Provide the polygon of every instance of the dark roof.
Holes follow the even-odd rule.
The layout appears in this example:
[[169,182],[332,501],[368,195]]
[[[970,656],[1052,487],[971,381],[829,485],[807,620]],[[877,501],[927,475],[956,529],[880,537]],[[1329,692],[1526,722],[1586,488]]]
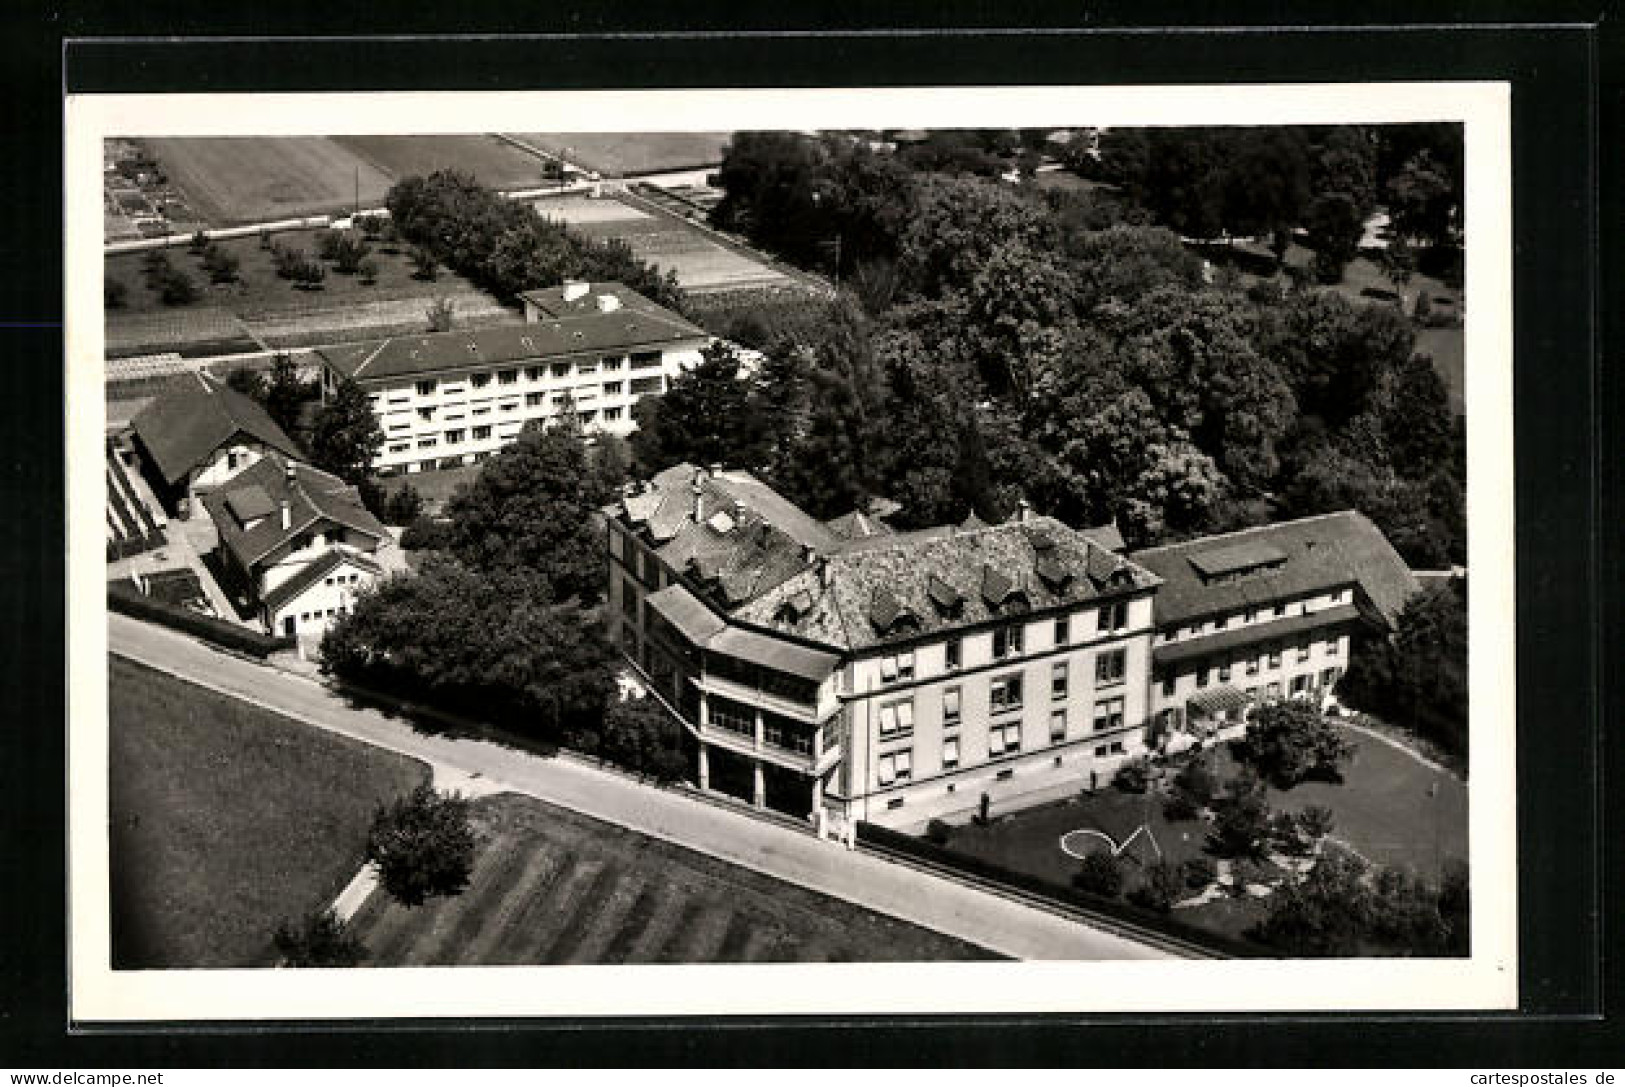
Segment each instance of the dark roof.
[[1168,665],[1213,654],[1261,644],[1359,621],[1363,617],[1360,609],[1352,604],[1344,604],[1278,620],[1254,623],[1204,636],[1153,646],[1153,661],[1155,665]]
[[1239,573],[1283,563],[1288,556],[1279,548],[1261,540],[1247,540],[1242,542],[1205,550],[1195,550],[1188,556],[1188,560],[1202,576],[1209,578],[1226,574]]
[[274,611],[295,599],[333,571],[346,564],[353,565],[377,576],[382,574],[382,568],[375,563],[357,554],[334,547],[265,594],[262,602]]
[[851,540],[879,536],[895,535],[895,530],[876,517],[857,510],[855,510],[825,522],[827,529],[842,540]]
[[649,595],[647,601],[651,608],[665,619],[694,644],[702,646],[725,627],[726,623],[680,585],[673,584]]
[[[329,474],[307,465],[285,461],[273,455],[262,459],[202,500],[214,521],[222,544],[236,556],[245,569],[252,566],[284,543],[324,522],[332,522],[382,541],[388,534],[383,525],[365,508],[356,489]],[[232,513],[234,505],[257,503],[256,489],[272,504],[272,514],[247,527]],[[289,528],[283,529],[279,503],[287,501],[290,509]]]
[[1081,533],[1109,551],[1120,552],[1126,548],[1126,543],[1117,525],[1113,522],[1103,526],[1081,529]]
[[[597,284],[586,283],[564,284],[522,292],[518,297],[524,302],[532,304],[546,317],[557,318],[592,315],[601,311],[600,298],[613,297],[622,311],[634,311],[659,315],[681,321],[677,315],[618,282],[605,281]],[[572,286],[587,288],[577,298],[567,300],[566,295]]]
[[134,431],[166,482],[174,483],[206,463],[222,447],[241,434],[293,458],[303,456],[298,447],[256,401],[199,370],[169,388],[142,409],[131,422]]
[[316,352],[336,373],[363,383],[385,379],[468,371],[476,367],[514,364],[604,352],[623,352],[709,338],[705,332],[671,312],[648,302],[638,307],[625,307],[606,314],[595,309],[578,315],[545,319],[538,322],[396,337],[368,344],[318,348]]
[[[1407,598],[1418,588],[1415,579],[1379,529],[1360,512],[1345,511],[1135,552],[1132,558],[1164,581],[1156,596],[1155,613],[1158,626],[1171,626],[1196,618],[1357,585],[1382,620],[1393,625]],[[1218,581],[1205,579],[1197,563],[1234,563],[1238,545],[1246,545],[1252,557],[1280,551],[1285,560],[1277,567]]]
[[226,497],[225,505],[241,525],[270,514],[278,509],[263,488],[255,483],[232,490]]
[[697,647],[744,660],[772,669],[819,682],[829,675],[839,661],[834,655],[749,630],[731,626],[681,585],[671,585],[649,596],[648,603]]

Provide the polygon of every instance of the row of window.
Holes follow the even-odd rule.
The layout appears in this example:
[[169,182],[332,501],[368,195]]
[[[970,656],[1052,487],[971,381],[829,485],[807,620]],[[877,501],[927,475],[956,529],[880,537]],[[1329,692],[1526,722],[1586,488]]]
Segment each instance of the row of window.
[[344,605],[333,608],[321,609],[299,613],[300,622],[306,622],[339,616],[347,615],[347,609]]
[[336,585],[355,584],[359,582],[360,576],[358,573],[349,573],[348,575],[344,574],[329,576],[325,578],[325,585],[331,587]]
[[[879,732],[882,739],[899,738],[911,734],[914,726],[914,701],[910,698],[885,703],[878,708]],[[1022,684],[1020,675],[1000,677],[990,684],[989,712],[995,714],[1022,709]],[[1122,695],[1097,700],[1094,705],[1093,731],[1112,730],[1123,726],[1125,700]],[[956,728],[961,722],[961,693],[959,687],[950,687],[943,691],[943,726],[947,731]],[[1063,707],[1051,710],[1052,739],[1059,740],[1065,737],[1067,710]],[[1019,721],[1008,725],[1000,724],[994,728],[1019,728]],[[1059,699],[1065,697],[1064,691],[1053,696]]]
[[[1242,611],[1215,616],[1208,620],[1185,627],[1174,628],[1161,634],[1158,639],[1165,642],[1173,641],[1185,636],[1196,637],[1207,631],[1224,631],[1234,618],[1240,625],[1252,624],[1262,616],[1268,618],[1281,618],[1286,616],[1290,606],[1289,602],[1282,601],[1267,607],[1249,606]],[[1345,600],[1347,590],[1339,589],[1329,593],[1329,603],[1336,606]],[[1299,614],[1309,614],[1311,609],[1309,600],[1299,601]]]
[[[886,684],[914,680],[916,673],[916,661],[912,649],[880,658],[881,680]],[[994,660],[1004,660],[1023,653],[1023,624],[1016,624],[995,629],[991,635]],[[1108,684],[1122,681],[1124,669],[1124,650],[1118,649],[1100,655],[1097,659],[1097,684]],[[1112,626],[1101,626],[1101,630],[1118,630],[1127,624],[1126,602],[1100,609],[1101,622],[1116,624]],[[945,670],[956,671],[962,664],[962,638],[951,638],[945,642]],[[1055,643],[1058,647],[1069,643],[1069,618],[1056,619]]]
[[[901,748],[880,755],[877,761],[877,784],[883,788],[912,781],[912,748]],[[1021,746],[1019,728],[1012,724],[990,730],[989,743],[989,757],[994,758],[1019,751]],[[961,742],[958,736],[949,736],[942,741],[941,765],[944,772],[954,770],[960,766]],[[1092,749],[1094,757],[1102,758],[1125,753],[1124,741],[1116,740],[1097,745]],[[1064,738],[1064,724],[1059,736],[1052,727],[1052,739]]]
[[[1281,668],[1285,646],[1281,643],[1272,643],[1264,652],[1241,659],[1227,658],[1214,662],[1203,662],[1196,670],[1196,686],[1203,689],[1209,685],[1215,672],[1219,683],[1229,683],[1236,668],[1242,668],[1247,676],[1255,676],[1265,669],[1272,670]],[[1302,639],[1292,644],[1296,663],[1306,662],[1311,658],[1312,639]],[[1340,649],[1340,636],[1335,634],[1325,639],[1324,652],[1326,656],[1338,656]],[[1178,676],[1169,674],[1162,681],[1163,696],[1173,696]]]
[[[466,441],[480,442],[491,440],[493,428],[487,424],[470,428],[459,428],[448,430],[439,435],[422,436],[413,441],[394,441],[387,446],[387,451],[392,454],[408,452],[415,445],[419,449],[428,449],[461,444]],[[624,407],[603,408],[602,416],[603,422],[618,422],[624,418]],[[599,413],[595,408],[577,412],[577,417],[584,425],[598,421]],[[438,467],[433,463],[425,462],[424,466],[426,470]],[[518,436],[517,428],[512,434],[501,437]]]
[[[494,379],[499,386],[517,384],[522,371],[525,380],[536,382],[550,376],[555,379],[596,374],[601,370],[612,373],[621,369],[622,361],[619,357],[604,357],[597,361],[573,362],[556,362],[546,366],[537,365],[479,372],[469,375],[468,382],[473,389],[488,387]],[[430,396],[441,390],[453,396],[462,391],[462,386],[448,382],[443,387],[438,379],[426,379],[416,382],[415,390],[419,396]],[[661,364],[661,353],[653,352],[634,355],[632,361],[632,369],[645,369]]]

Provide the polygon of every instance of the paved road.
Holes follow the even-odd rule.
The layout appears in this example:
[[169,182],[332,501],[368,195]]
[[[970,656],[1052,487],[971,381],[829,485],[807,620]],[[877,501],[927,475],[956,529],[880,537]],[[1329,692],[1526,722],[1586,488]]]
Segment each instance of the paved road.
[[480,740],[447,738],[416,733],[408,723],[372,710],[352,709],[318,682],[214,651],[181,634],[116,614],[108,614],[111,651],[337,733],[424,760],[434,768],[437,785],[473,792],[509,791],[531,796],[643,832],[1021,959],[1145,959],[1170,957],[1167,953],[1057,915],[870,856],[850,852],[806,834],[669,791],[645,786],[570,759],[545,759]]

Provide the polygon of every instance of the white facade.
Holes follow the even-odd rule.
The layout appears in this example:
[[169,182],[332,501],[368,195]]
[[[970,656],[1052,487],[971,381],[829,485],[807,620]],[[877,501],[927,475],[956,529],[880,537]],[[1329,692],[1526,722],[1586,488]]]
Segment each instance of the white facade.
[[270,632],[277,635],[304,635],[324,633],[339,616],[346,614],[353,607],[356,596],[375,582],[376,576],[372,570],[355,562],[342,562],[295,597],[283,602],[274,609],[267,606],[264,618]]

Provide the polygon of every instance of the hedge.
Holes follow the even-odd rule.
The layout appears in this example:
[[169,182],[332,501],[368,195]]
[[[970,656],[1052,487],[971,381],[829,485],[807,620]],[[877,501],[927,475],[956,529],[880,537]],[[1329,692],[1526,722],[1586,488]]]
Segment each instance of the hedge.
[[223,647],[263,659],[274,652],[293,648],[297,641],[291,637],[273,637],[250,630],[227,621],[202,615],[185,608],[146,596],[126,581],[108,582],[108,606],[111,610],[179,630]]
[[139,535],[106,541],[107,560],[111,562],[165,546],[167,541],[161,529],[152,534]]
[[857,837],[860,841],[1047,899],[1064,906],[1106,916],[1207,949],[1219,955],[1235,958],[1265,958],[1274,954],[1267,949],[1187,924],[1170,916],[1140,908],[1123,900],[1104,897],[1027,874],[868,822],[860,821],[857,826]]

